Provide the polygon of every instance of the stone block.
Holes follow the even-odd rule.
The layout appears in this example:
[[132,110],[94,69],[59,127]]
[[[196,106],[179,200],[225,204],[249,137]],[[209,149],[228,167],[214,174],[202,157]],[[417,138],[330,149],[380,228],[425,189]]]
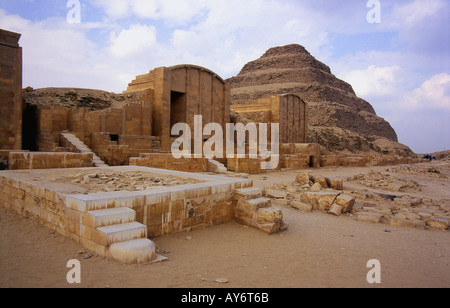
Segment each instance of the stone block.
[[328,192],[306,192],[301,195],[301,197],[300,201],[313,205],[313,209],[324,211],[328,211],[334,202],[339,193],[335,192],[330,192],[326,191]]
[[343,190],[343,181],[342,179],[330,177],[331,178],[326,178],[326,179],[328,186],[329,187],[335,190]]
[[448,230],[449,228],[449,221],[448,219],[438,218],[432,218],[427,220],[426,225],[430,228],[442,230]]
[[340,194],[341,195],[337,196],[335,202],[336,204],[341,206],[342,208],[342,213],[351,212],[355,203],[355,197],[351,196],[352,195]]
[[300,185],[305,185],[310,183],[310,177],[309,173],[305,172],[300,172],[296,177],[296,182]]
[[129,264],[140,264],[152,261],[156,258],[156,249],[155,244],[151,241],[147,239],[138,239],[129,241],[112,244],[107,251],[107,257],[118,262]]
[[383,215],[374,213],[364,212],[358,212],[357,217],[359,222],[360,221],[375,223],[380,223],[383,217]]
[[333,204],[328,212],[328,213],[332,214],[336,216],[340,216],[342,214],[342,210],[343,210],[341,206],[335,203],[333,203]]
[[278,222],[282,221],[283,217],[283,213],[280,209],[272,208],[262,208],[257,211],[257,221],[260,223],[269,222]]
[[262,196],[262,190],[261,188],[253,187],[248,187],[250,188],[246,188],[236,189],[235,191],[236,197],[239,201],[239,199],[244,199],[246,200],[251,199],[258,198]]
[[285,199],[273,199],[272,201],[272,205],[275,206],[288,206],[289,204],[289,200]]
[[261,197],[261,198],[252,199],[248,200],[239,200],[237,206],[237,208],[242,209],[248,211],[256,211],[261,208],[266,208],[271,206],[271,202],[272,200],[268,198]]
[[312,176],[312,179],[314,183],[319,183],[322,187],[323,188],[328,188],[328,185],[326,177],[318,175],[314,175],[316,176]]
[[322,190],[322,185],[319,183],[314,183],[311,187],[310,191],[313,192],[318,192]]
[[287,194],[286,192],[278,190],[270,189],[266,192],[267,197],[278,199],[282,199],[286,198]]
[[413,221],[403,217],[395,215],[396,216],[391,216],[389,219],[391,227],[392,226],[396,226],[414,228],[415,226],[415,225]]
[[291,201],[290,204],[293,207],[297,209],[302,211],[303,212],[311,212],[312,210],[312,206],[313,205],[298,201]]

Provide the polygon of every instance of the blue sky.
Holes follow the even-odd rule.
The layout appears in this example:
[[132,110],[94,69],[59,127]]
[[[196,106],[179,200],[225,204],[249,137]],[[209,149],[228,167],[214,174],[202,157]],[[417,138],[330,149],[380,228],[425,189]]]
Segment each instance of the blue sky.
[[400,141],[419,153],[450,150],[450,0],[381,0],[381,23],[368,23],[366,16],[371,9],[367,7],[367,0],[128,0],[79,0],[81,11],[81,23],[68,23],[67,15],[71,9],[67,7],[68,0],[0,0],[0,28],[23,34],[20,43],[23,48],[24,66],[23,85],[35,87],[76,87],[102,89],[113,92],[122,92],[136,75],[145,73],[156,67],[187,63],[204,66],[214,71],[225,79],[236,75],[247,62],[259,58],[268,48],[294,43],[302,44],[319,60],[328,65],[336,76],[350,83],[358,95],[371,103],[379,116],[389,121],[396,131]]

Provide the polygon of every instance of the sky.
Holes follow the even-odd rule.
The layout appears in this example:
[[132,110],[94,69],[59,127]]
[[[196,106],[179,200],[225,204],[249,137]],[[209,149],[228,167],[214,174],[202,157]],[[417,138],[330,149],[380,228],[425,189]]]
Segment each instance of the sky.
[[156,67],[180,64],[194,64],[208,68],[225,79],[237,75],[245,64],[260,57],[270,48],[294,43],[302,45],[316,58],[329,66],[335,76],[351,84],[357,95],[371,103],[379,116],[387,120],[397,132],[400,141],[417,153],[428,153],[450,149],[450,0],[188,0],[0,0],[0,28],[22,34],[20,44],[23,48],[23,86],[36,88],[51,87],[72,87],[98,89],[119,93],[125,90],[136,75],[144,74]]

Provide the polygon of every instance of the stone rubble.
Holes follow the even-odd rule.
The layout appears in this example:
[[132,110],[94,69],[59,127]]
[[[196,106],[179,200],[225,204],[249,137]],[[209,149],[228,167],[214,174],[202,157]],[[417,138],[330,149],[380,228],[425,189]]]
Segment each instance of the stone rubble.
[[[428,198],[418,198],[403,192],[408,189],[420,190],[420,185],[413,181],[398,179],[388,174],[371,170],[368,174],[360,174],[347,178],[329,178],[317,175],[313,176],[306,172],[299,172],[293,182],[274,185],[265,189],[265,196],[269,198],[279,206],[289,206],[306,213],[314,210],[321,211],[337,216],[344,214],[359,221],[388,224],[392,226],[425,229],[449,230],[450,218],[450,200],[435,200]],[[344,181],[355,181],[368,187],[385,190],[389,193],[379,193],[355,190],[344,190]],[[418,172],[432,172],[425,170]],[[440,174],[433,171],[432,174]]]
[[188,179],[171,176],[167,176],[163,178],[157,176],[149,173],[134,173],[108,172],[99,171],[92,173],[78,173],[72,176],[70,175],[55,180],[59,182],[64,181],[87,188],[91,192],[101,192],[124,191],[140,191],[147,190],[153,187],[165,186],[165,187],[195,183],[199,183],[200,181],[192,179]]

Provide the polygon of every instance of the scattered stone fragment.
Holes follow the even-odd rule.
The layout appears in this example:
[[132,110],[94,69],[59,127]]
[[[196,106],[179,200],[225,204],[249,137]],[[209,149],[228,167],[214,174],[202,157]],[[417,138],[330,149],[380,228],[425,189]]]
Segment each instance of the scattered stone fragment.
[[449,228],[449,221],[448,219],[438,218],[430,218],[426,223],[426,224],[429,228],[443,230],[448,230]]
[[313,192],[318,192],[322,190],[322,187],[320,183],[314,183],[310,190]]
[[298,201],[291,201],[290,204],[293,207],[304,212],[311,212],[312,210],[312,206],[313,205]]
[[331,207],[329,211],[327,212],[336,216],[340,216],[342,213],[342,207],[339,205],[335,203],[331,206]]
[[219,278],[214,281],[217,283],[229,283],[229,280],[225,278]]
[[317,176],[313,176],[312,179],[314,183],[319,183],[322,187],[323,188],[328,188],[328,185],[326,177],[315,175]]
[[296,182],[301,185],[305,185],[308,184],[308,186],[310,181],[310,177],[309,173],[305,172],[301,172],[303,173],[299,173],[296,178]]
[[272,189],[269,189],[267,192],[267,196],[273,198],[278,199],[282,199],[286,198],[287,195],[286,192]]
[[344,213],[351,212],[355,203],[355,197],[354,197],[350,195],[342,194],[338,196],[337,195],[335,202],[338,205],[342,207],[342,212]]
[[328,187],[329,187],[335,190],[343,190],[343,180],[338,178],[334,178],[330,177],[332,178],[326,178],[326,183],[327,181]]
[[375,223],[380,223],[383,216],[384,215],[374,213],[364,212],[359,212],[357,215],[358,221],[370,222]]

